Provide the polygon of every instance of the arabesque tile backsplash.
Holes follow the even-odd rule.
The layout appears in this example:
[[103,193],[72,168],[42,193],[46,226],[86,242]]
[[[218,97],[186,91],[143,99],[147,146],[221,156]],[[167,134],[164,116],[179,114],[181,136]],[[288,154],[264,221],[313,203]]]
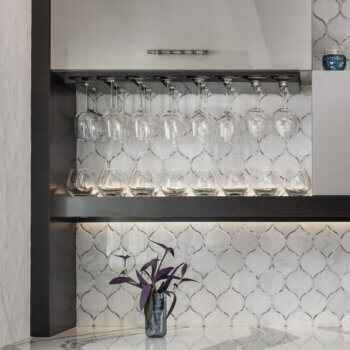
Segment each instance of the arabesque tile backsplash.
[[143,326],[144,318],[138,307],[139,290],[130,286],[110,286],[108,282],[122,270],[122,260],[115,255],[128,253],[130,257],[128,267],[131,275],[149,259],[160,251],[149,239],[162,242],[175,248],[175,259],[169,257],[167,264],[186,262],[190,266],[188,275],[199,282],[180,285],[178,292],[178,302],[173,314],[169,319],[169,324],[177,326],[224,326],[228,325],[247,326],[350,326],[350,223],[344,223],[83,223],[77,225],[77,326]]

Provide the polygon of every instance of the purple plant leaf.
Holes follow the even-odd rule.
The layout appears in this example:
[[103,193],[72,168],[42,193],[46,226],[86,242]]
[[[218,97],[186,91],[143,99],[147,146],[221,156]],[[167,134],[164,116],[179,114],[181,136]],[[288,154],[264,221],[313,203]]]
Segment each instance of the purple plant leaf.
[[166,317],[167,319],[170,316],[175,306],[177,299],[177,298],[174,292],[167,291],[169,292],[165,293],[168,295],[172,294],[173,295],[173,299],[170,307]]
[[183,263],[174,268],[172,272],[168,277],[164,283],[159,289],[160,292],[166,292],[169,287],[171,282],[174,277],[174,276],[177,271],[183,264]]
[[151,284],[148,284],[144,285],[141,292],[140,301],[140,309],[143,310],[144,306],[145,306],[151,291],[152,287],[152,285]]
[[182,268],[181,271],[181,276],[183,277],[185,274],[187,270],[188,266],[186,263],[185,263]]
[[167,278],[169,274],[173,269],[173,267],[168,267],[166,268],[160,269],[155,276],[154,281],[155,282],[156,282],[163,279]]
[[140,282],[141,285],[143,286],[148,284],[148,283],[138,271],[136,271],[136,273],[137,277]]
[[182,278],[175,276],[173,276],[173,279],[177,280],[181,280],[181,282],[199,282],[195,280],[190,278]]
[[161,247],[165,250],[167,251],[165,252],[170,252],[173,257],[175,257],[174,250],[173,248],[169,247],[168,247],[165,245],[161,243],[156,242],[152,240],[149,241],[154,242],[152,243],[156,244]]
[[142,266],[141,270],[140,270],[141,272],[144,271],[151,266],[152,266],[153,269],[156,264],[157,264],[158,258],[155,258],[151,260]]
[[119,276],[121,277],[117,277],[111,280],[109,284],[111,285],[116,284],[120,284],[127,283],[136,287],[141,288],[143,287],[131,278],[126,276]]
[[134,282],[134,280],[133,279],[129,277],[121,276],[122,277],[117,277],[111,280],[110,283],[111,284],[118,284]]

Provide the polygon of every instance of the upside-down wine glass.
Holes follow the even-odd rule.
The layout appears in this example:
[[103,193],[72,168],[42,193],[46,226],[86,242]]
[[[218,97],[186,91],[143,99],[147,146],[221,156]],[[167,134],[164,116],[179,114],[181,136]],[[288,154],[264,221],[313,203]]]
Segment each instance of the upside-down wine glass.
[[175,88],[171,84],[171,79],[165,79],[165,83],[168,89],[168,95],[169,99],[168,108],[162,116],[160,120],[160,131],[162,135],[166,139],[175,142],[182,136],[185,134],[188,129],[186,124],[186,120],[179,114],[175,108]]
[[253,80],[251,83],[253,88],[255,99],[255,106],[246,113],[245,117],[248,131],[254,138],[260,141],[266,134],[268,130],[269,124],[268,118],[260,106],[260,98],[262,90],[260,84],[258,80]]
[[278,135],[285,139],[290,139],[296,132],[298,128],[298,118],[292,114],[290,110],[287,107],[287,98],[289,94],[288,86],[286,81],[280,81],[280,87],[282,95],[282,107],[273,113],[273,118],[274,126],[276,131]]
[[102,128],[101,124],[101,120],[97,114],[93,110],[89,108],[89,88],[90,84],[86,82],[83,84],[86,90],[86,104],[85,109],[79,112],[76,116],[74,122],[74,132],[76,139],[85,141],[90,142],[95,142],[99,140],[101,136]]
[[232,78],[225,78],[224,82],[226,87],[226,104],[225,109],[221,116],[217,122],[217,128],[218,136],[226,143],[230,143],[235,140],[238,136],[240,132],[240,128],[241,128],[239,119],[233,114],[232,109],[232,102],[234,91],[232,87]]
[[[103,117],[103,123],[104,137],[103,137],[106,141],[110,141],[123,143],[126,139],[128,135],[128,126],[126,118],[122,114],[118,112],[118,108],[115,104],[114,93],[114,88],[115,78],[111,77],[105,80],[110,84],[110,104],[109,108]],[[118,87],[116,90],[116,98],[118,102]]]
[[204,80],[203,78],[196,78],[195,81],[197,85],[198,93],[197,91],[198,104],[197,108],[194,113],[190,119],[191,131],[192,135],[198,139],[199,141],[204,143],[210,135],[211,131],[211,127],[210,122],[205,112],[202,107],[203,100],[203,96],[202,92]]
[[157,124],[155,120],[152,116],[147,113],[145,105],[145,91],[146,87],[143,84],[143,80],[140,78],[135,80],[138,86],[140,103],[139,107],[136,111],[132,116],[132,135],[141,141],[148,143],[150,143],[157,134]]

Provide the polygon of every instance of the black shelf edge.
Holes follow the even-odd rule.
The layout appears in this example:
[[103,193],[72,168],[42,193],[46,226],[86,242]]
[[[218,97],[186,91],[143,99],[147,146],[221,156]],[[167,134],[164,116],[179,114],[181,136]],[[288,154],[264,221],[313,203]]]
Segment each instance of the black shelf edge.
[[350,196],[312,196],[310,197],[184,197],[180,198],[162,197],[152,198],[148,197],[134,198],[106,197],[102,198],[92,197],[51,197],[51,221],[80,222],[135,222],[158,221],[177,221],[181,222],[198,221],[330,221],[350,221]]

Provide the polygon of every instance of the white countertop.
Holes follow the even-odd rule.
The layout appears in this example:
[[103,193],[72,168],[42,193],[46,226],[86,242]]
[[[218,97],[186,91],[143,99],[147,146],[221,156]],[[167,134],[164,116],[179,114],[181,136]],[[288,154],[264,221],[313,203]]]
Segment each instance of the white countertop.
[[228,350],[252,350],[269,349],[290,350],[294,349],[313,350],[329,349],[336,350],[350,350],[350,328],[260,328],[238,327],[230,328],[226,327],[218,328],[185,328],[169,329],[166,338],[152,339],[146,337],[143,329],[127,328],[105,328],[79,327],[51,338],[35,338],[30,341],[19,343],[3,348],[9,350],[26,350],[41,349],[50,350],[54,349],[81,350],[160,350],[183,350],[187,349]]

